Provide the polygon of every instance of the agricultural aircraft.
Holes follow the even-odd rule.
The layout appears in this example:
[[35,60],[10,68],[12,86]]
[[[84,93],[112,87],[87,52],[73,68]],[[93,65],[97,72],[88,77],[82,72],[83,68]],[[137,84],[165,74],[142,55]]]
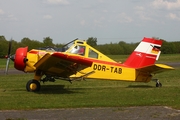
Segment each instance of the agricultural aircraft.
[[[77,80],[91,79],[112,80],[118,80],[140,82],[148,82],[152,80],[156,80],[156,87],[161,87],[162,85],[158,79],[153,79],[153,76],[157,73],[162,72],[168,70],[172,70],[175,68],[162,64],[154,64],[159,57],[161,52],[160,49],[163,41],[158,39],[150,38],[143,38],[143,39],[132,53],[125,62],[121,63],[115,61],[94,48],[87,44],[85,40],[80,40],[76,39],[70,42],[63,47],[63,49],[68,48],[62,51],[58,51],[53,49],[33,49],[28,52],[28,47],[22,47],[17,49],[14,55],[8,55],[8,59],[14,60],[14,67],[18,70],[23,71],[26,73],[34,73],[33,79],[28,81],[26,85],[27,91],[33,91],[31,92],[39,91],[41,86],[40,81],[46,82],[47,81],[55,81],[55,79],[67,80],[71,82]],[[72,46],[66,47],[71,44]],[[9,62],[7,62],[8,67]]]

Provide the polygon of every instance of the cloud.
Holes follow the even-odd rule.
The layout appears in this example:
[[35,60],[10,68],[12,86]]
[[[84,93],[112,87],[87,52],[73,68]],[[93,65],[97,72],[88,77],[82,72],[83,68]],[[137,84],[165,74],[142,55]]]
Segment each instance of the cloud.
[[15,15],[11,14],[5,14],[5,13],[1,8],[0,11],[0,15],[3,15],[1,16],[0,16],[0,20],[11,21],[18,21],[18,19]]
[[80,23],[83,27],[84,26],[86,22],[85,20],[81,20]]
[[14,21],[18,21],[18,17],[17,19],[14,15],[10,14],[11,15],[7,15],[8,20]]
[[135,9],[135,10],[142,11],[144,10],[144,7],[140,6],[136,6]]
[[135,13],[138,15],[141,20],[148,21],[153,19],[149,16],[151,13],[152,12],[148,12],[148,9],[143,8],[145,7],[139,6],[137,6],[133,9],[135,9]]
[[164,8],[169,10],[176,9],[180,9],[180,0],[173,1],[161,0],[154,0],[152,3],[152,5],[156,8]]
[[52,16],[50,15],[44,15],[43,18],[46,19],[52,19]]
[[100,17],[95,19],[94,18],[94,22],[93,20],[95,26],[98,27],[102,27],[103,25],[103,23],[105,19],[104,17]]
[[4,12],[1,8],[0,10],[0,15],[3,15],[4,13]]
[[173,20],[177,20],[180,21],[180,17],[173,13],[170,13],[166,16],[169,18]]
[[129,23],[133,21],[134,20],[125,13],[121,13],[117,15],[118,22],[123,23]]
[[50,4],[55,4],[68,5],[70,3],[66,0],[47,0],[47,3]]

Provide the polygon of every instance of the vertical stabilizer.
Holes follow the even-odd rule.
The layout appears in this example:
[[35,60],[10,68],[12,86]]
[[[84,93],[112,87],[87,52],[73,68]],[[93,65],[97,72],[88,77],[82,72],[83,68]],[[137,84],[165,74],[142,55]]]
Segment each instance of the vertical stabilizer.
[[134,68],[139,68],[147,66],[154,64],[157,59],[158,61],[159,56],[161,52],[160,49],[162,44],[162,40],[159,40],[151,38],[144,38],[132,53],[129,57],[124,63],[124,65]]

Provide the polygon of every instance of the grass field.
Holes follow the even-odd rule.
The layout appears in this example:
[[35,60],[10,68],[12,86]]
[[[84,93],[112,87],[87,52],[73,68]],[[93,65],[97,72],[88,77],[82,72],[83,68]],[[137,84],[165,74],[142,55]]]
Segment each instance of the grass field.
[[[177,67],[176,70],[164,72],[156,75],[156,76],[161,82],[163,86],[162,88],[155,88],[155,82],[143,83],[116,81],[93,80],[79,81],[74,82],[71,85],[69,82],[57,80],[55,83],[50,82],[46,82],[45,84],[41,83],[41,91],[36,93],[26,91],[25,86],[28,80],[32,79],[33,74],[9,75],[0,75],[0,110],[21,109],[39,109],[46,108],[44,109],[57,108],[65,108],[88,107],[119,107],[124,106],[122,107],[129,106],[170,106],[177,109],[180,109],[180,103],[179,105],[180,97],[180,68]],[[159,62],[178,62],[178,58],[180,61],[180,55],[162,55]],[[125,59],[126,56],[111,56],[114,60],[119,60],[119,58]],[[5,60],[0,60],[0,66],[4,67]],[[13,65],[11,63],[10,69]]]

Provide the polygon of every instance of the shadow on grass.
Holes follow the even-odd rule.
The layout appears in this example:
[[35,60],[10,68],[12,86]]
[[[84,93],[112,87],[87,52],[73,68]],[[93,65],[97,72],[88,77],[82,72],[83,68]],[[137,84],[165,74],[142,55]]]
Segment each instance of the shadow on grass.
[[40,94],[67,94],[80,93],[70,88],[66,87],[63,85],[42,85],[40,91],[35,93]]
[[147,85],[131,85],[127,86],[127,88],[155,88],[153,86]]

